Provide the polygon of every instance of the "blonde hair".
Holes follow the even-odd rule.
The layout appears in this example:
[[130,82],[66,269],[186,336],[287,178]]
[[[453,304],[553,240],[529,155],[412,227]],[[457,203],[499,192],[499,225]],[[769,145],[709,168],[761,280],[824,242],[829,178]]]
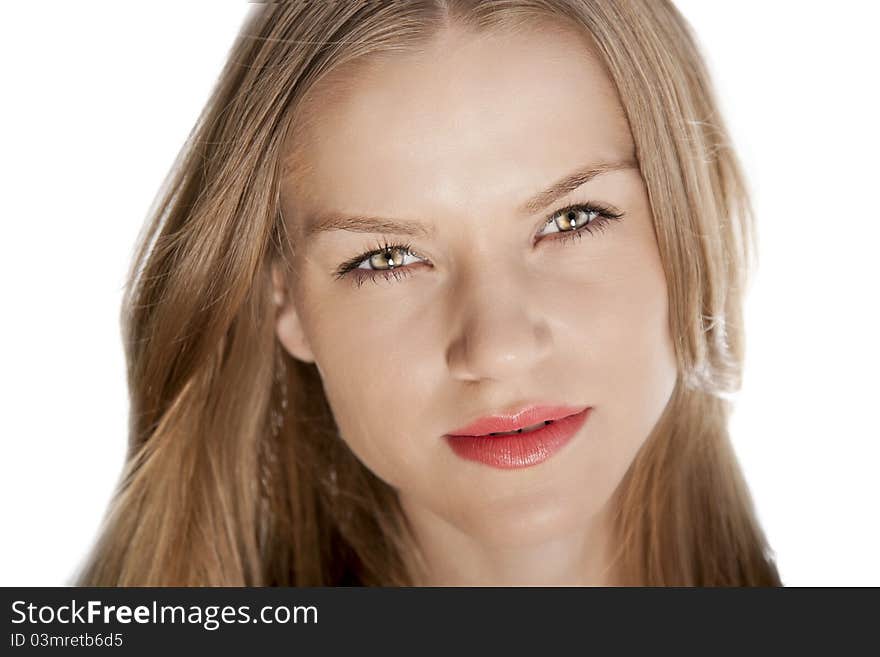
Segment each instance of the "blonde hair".
[[[507,27],[531,28],[540,17],[560,21],[583,31],[620,95],[651,204],[658,246],[668,283],[670,322],[680,372],[671,400],[614,494],[614,534],[620,583],[638,585],[782,585],[729,438],[730,395],[740,387],[744,350],[742,304],[755,251],[753,217],[747,186],[719,112],[710,79],[689,26],[670,1],[653,0],[426,0],[267,3],[252,7],[212,95],[164,185],[134,260],[122,312],[131,404],[129,459],[97,544],[79,576],[80,585],[409,585],[416,581],[404,555],[417,548],[395,492],[358,461],[339,436],[315,365],[296,360],[278,348],[271,297],[271,265],[286,260],[292,247],[279,210],[279,184],[284,172],[285,144],[296,134],[306,94],[321,78],[360,58],[415,50],[452,22],[477,31]],[[278,423],[272,421],[275,408],[284,409]]]

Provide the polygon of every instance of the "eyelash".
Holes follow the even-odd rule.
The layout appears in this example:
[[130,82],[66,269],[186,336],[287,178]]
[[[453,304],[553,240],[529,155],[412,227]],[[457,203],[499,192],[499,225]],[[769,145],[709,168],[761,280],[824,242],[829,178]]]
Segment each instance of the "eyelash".
[[[358,267],[363,261],[375,255],[392,250],[399,251],[405,255],[421,257],[412,251],[412,245],[408,243],[389,243],[383,240],[377,249],[363,253],[342,263],[336,271],[335,276],[337,280],[350,275],[358,288],[366,281],[377,283],[379,278],[386,280],[401,280],[410,275],[406,271],[407,267],[401,266],[386,270],[364,269]],[[556,233],[552,239],[561,242],[580,240],[585,232],[603,231],[610,222],[622,218],[624,213],[614,211],[608,207],[598,203],[588,202],[572,204],[561,208],[549,215],[543,226],[547,225],[569,212],[580,211],[597,214],[595,218],[582,226],[573,230]]]

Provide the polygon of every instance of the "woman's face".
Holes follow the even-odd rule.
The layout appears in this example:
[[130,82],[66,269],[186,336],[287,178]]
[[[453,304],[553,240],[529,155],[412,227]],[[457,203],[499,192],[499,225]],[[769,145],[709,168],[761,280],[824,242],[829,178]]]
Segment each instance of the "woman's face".
[[[296,249],[290,295],[276,326],[281,341],[294,357],[316,363],[342,438],[367,468],[397,490],[406,511],[419,527],[440,523],[477,540],[499,545],[521,545],[563,535],[598,515],[667,405],[675,382],[676,366],[667,313],[667,288],[655,238],[646,190],[634,157],[634,145],[614,88],[577,34],[559,29],[515,34],[476,35],[452,29],[437,37],[426,54],[396,55],[362,65],[314,95],[308,108],[309,123],[289,154],[300,170],[282,182],[282,208]],[[505,470],[457,456],[443,435],[481,417],[534,403],[593,407],[586,423],[562,449],[536,465]],[[557,210],[576,203],[599,204],[624,215],[575,239],[565,239],[563,221],[546,223]],[[561,194],[541,194],[560,180],[601,163],[622,165]],[[389,259],[371,255],[386,244],[396,246],[389,254],[399,265],[389,274]],[[384,227],[370,226],[365,217],[385,221]],[[343,263],[358,267],[338,278]]]

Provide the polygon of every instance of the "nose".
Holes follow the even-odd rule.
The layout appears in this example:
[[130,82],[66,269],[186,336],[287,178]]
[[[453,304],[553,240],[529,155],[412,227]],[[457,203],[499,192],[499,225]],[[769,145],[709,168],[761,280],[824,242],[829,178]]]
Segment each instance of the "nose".
[[550,327],[539,300],[541,286],[548,284],[546,279],[539,280],[514,263],[497,261],[491,266],[486,266],[484,259],[471,275],[461,278],[453,295],[452,304],[455,310],[455,331],[447,349],[447,364],[452,375],[461,380],[475,381],[481,379],[510,380],[524,377],[535,371],[549,354],[552,344]]

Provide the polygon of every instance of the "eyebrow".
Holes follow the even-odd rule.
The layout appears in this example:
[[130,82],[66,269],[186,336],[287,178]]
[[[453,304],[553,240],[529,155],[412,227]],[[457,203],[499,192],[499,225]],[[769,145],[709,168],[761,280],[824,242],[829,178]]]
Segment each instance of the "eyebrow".
[[[385,233],[427,238],[433,237],[433,228],[416,221],[405,221],[388,218],[360,215],[345,215],[333,212],[316,214],[306,225],[305,234],[306,239],[320,233],[342,230],[360,233]],[[638,169],[638,165],[634,159],[595,163],[580,168],[557,181],[522,204],[519,211],[524,214],[535,214],[569,193],[597,177],[610,172],[629,169]]]

